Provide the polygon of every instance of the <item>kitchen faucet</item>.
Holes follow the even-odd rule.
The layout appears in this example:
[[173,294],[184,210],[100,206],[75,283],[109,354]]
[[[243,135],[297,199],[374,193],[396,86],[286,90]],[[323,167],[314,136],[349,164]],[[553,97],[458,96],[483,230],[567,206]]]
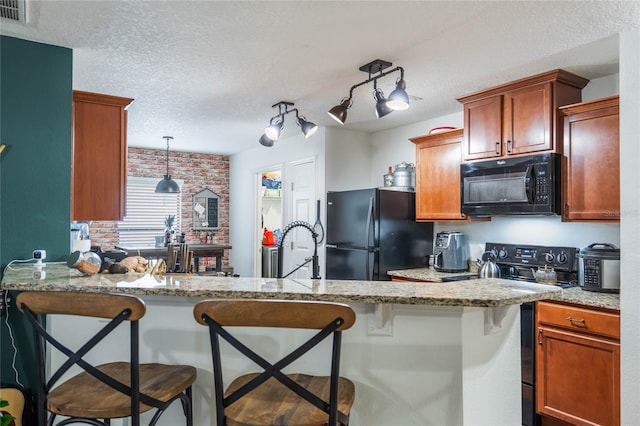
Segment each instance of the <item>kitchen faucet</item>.
[[282,276],[283,262],[283,243],[288,232],[292,229],[298,227],[302,227],[306,229],[311,233],[314,243],[314,252],[311,259],[305,259],[305,262],[287,274],[286,276],[288,276],[292,273],[312,260],[312,275],[311,279],[320,279],[319,272],[319,266],[317,250],[317,239],[318,235],[309,223],[302,221],[294,221],[284,227],[281,238],[278,244],[278,265],[277,278],[285,278]]

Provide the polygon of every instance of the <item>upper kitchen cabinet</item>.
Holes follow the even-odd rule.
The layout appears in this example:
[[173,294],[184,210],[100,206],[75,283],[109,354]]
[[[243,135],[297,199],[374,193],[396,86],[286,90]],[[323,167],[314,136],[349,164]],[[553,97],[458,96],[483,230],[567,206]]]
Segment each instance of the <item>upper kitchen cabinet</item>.
[[562,217],[564,221],[588,221],[593,220],[620,221],[620,178],[619,139],[619,97],[615,96],[567,106],[560,109],[564,117],[563,193],[563,212]]
[[458,101],[464,104],[464,137],[462,145],[464,160],[473,160],[545,152],[560,152],[563,146],[559,143],[562,132],[562,126],[558,124],[558,106],[581,102],[581,90],[587,84],[588,80],[562,70],[556,70],[516,81],[474,94],[458,98]]
[[416,221],[455,221],[466,220],[466,216],[460,212],[460,164],[462,160],[462,151],[461,146],[463,138],[463,129],[449,131],[421,136],[409,139],[416,144]]
[[73,126],[71,202],[71,219],[80,221],[95,220],[123,220],[125,213],[127,165],[127,108],[134,99],[79,91],[73,91]]

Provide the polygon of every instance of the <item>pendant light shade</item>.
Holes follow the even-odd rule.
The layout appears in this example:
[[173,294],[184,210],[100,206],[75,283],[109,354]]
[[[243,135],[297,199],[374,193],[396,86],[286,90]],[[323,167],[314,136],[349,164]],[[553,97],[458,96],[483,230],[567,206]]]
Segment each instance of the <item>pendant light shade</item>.
[[180,188],[178,184],[172,179],[169,173],[169,141],[174,138],[171,136],[163,136],[164,139],[166,139],[167,149],[166,157],[167,171],[162,180],[158,182],[155,191],[157,193],[180,193]]

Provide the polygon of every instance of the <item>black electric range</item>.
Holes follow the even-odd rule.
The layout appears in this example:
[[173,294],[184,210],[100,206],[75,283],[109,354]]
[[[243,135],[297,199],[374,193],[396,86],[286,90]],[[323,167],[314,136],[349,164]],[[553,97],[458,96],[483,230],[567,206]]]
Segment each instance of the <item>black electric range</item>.
[[546,246],[519,244],[489,243],[485,243],[485,251],[494,252],[497,264],[500,268],[502,278],[535,282],[534,274],[537,269],[546,267],[553,268],[556,272],[558,280],[557,285],[564,287],[578,286],[578,257],[579,249],[574,247]]
[[[535,282],[534,273],[540,267],[553,267],[557,275],[557,285],[564,288],[578,285],[577,266],[579,248],[572,247],[546,246],[519,244],[491,243],[487,242],[485,246],[485,251],[494,252],[497,264],[500,268],[502,278],[531,282]],[[540,416],[536,414],[535,397],[535,355],[536,351],[535,332],[535,303],[523,303],[521,307],[521,364],[522,386],[522,424],[526,426],[538,426],[542,423]]]

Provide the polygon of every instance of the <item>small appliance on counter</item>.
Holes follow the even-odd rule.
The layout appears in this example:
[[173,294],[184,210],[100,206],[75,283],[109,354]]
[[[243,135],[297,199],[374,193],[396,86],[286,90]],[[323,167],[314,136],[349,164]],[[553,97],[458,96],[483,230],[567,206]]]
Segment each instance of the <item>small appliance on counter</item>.
[[469,268],[468,262],[469,258],[469,250],[465,235],[460,232],[454,231],[446,231],[437,233],[434,243],[434,268],[439,271],[444,272],[454,272],[467,271]]
[[593,243],[586,247],[581,249],[577,256],[579,261],[578,266],[578,271],[579,283],[583,290],[598,292],[615,293],[619,293],[620,283],[620,249],[613,244],[603,243]]

